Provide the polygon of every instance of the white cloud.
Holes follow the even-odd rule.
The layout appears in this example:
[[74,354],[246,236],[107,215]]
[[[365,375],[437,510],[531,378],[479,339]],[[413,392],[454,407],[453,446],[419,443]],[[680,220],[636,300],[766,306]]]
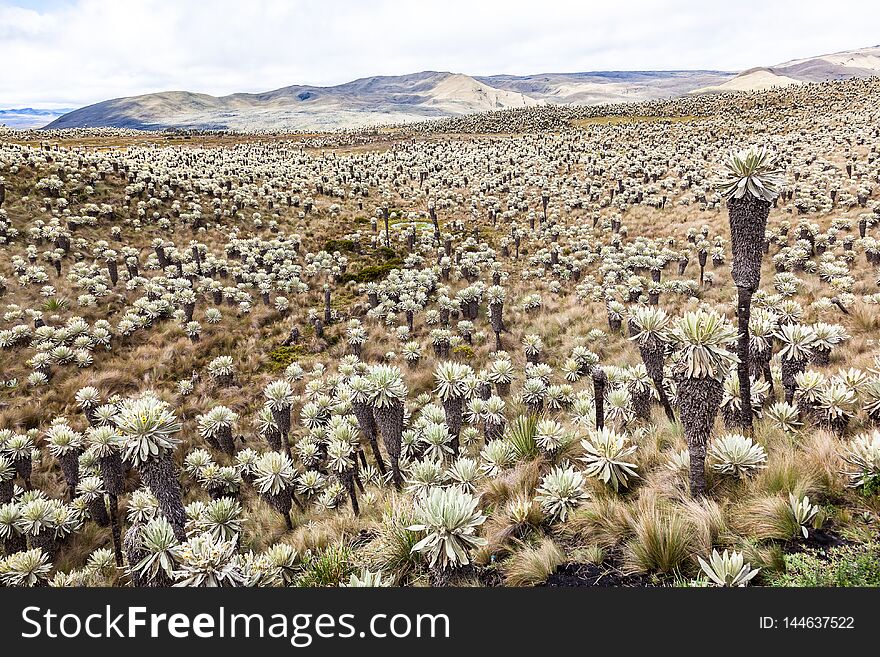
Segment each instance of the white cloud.
[[408,73],[428,69],[474,74],[701,68],[735,70],[844,49],[874,45],[880,32],[880,14],[871,2],[853,0],[793,2],[739,1],[735,7],[726,2],[713,11],[710,0],[638,0],[565,2],[561,0],[425,0],[421,2],[380,0],[221,0],[209,2],[186,0],[43,0],[39,2],[0,1],[0,107],[47,107],[78,106],[115,97],[172,89],[182,89],[219,95],[241,91],[264,91],[292,84],[336,84],[371,75]]

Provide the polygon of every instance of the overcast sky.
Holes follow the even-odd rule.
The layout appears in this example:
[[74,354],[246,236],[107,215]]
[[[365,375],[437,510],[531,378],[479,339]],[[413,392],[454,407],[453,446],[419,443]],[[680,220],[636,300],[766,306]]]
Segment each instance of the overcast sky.
[[508,0],[218,0],[0,0],[0,108],[36,107],[41,108],[76,107],[116,97],[174,89],[217,94],[264,91],[294,84],[332,85],[371,75],[392,75],[427,70],[445,70],[473,75],[606,70],[701,69],[739,70],[807,56],[875,45],[880,41],[880,14],[874,1],[830,0],[717,2],[713,0],[618,0],[614,1]]

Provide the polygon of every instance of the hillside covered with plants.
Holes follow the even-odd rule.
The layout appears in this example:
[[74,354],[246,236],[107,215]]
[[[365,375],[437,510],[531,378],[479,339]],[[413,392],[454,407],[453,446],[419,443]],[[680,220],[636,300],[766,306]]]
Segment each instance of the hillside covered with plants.
[[0,131],[0,586],[848,586],[880,584],[880,304],[880,80],[863,79],[753,92],[593,107],[529,107],[405,126],[322,134],[244,134],[76,130]]

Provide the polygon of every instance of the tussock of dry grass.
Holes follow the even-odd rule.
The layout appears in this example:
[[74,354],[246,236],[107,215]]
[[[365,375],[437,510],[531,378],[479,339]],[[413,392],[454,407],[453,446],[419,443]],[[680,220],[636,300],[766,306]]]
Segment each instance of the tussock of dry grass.
[[681,503],[683,513],[692,530],[691,538],[698,553],[705,554],[711,553],[713,547],[729,544],[733,539],[728,522],[728,510],[720,503],[711,499],[684,499]]
[[537,502],[529,495],[522,492],[509,499],[488,518],[483,528],[483,535],[487,540],[487,545],[478,549],[475,557],[478,564],[484,565],[490,562],[493,556],[498,559],[509,553],[518,540],[522,539],[539,530],[545,519],[544,515]]
[[479,491],[481,498],[486,505],[500,507],[518,495],[532,497],[539,482],[542,471],[542,459],[538,458],[530,461],[518,463],[515,468],[502,472],[500,476],[486,480]]
[[309,551],[315,552],[337,543],[350,541],[357,536],[359,532],[368,528],[371,524],[355,517],[349,513],[344,512],[334,514],[322,519],[312,519],[295,528],[288,541],[302,553]]
[[[419,539],[417,534],[407,529],[413,522],[412,507],[402,499],[399,504],[387,509],[382,521],[376,528],[377,535],[358,555],[370,567],[380,569],[391,577],[396,584],[418,585],[420,575],[424,575],[422,563],[412,549]],[[428,585],[426,580],[421,580],[421,584]]]
[[649,496],[640,499],[629,519],[632,537],[624,547],[624,564],[628,570],[636,572],[657,572],[665,574],[683,573],[693,566],[692,555],[694,551],[694,541],[693,526],[684,514],[675,507],[665,505]]
[[739,532],[744,535],[752,536],[760,540],[789,540],[796,537],[800,533],[800,528],[790,508],[787,497],[777,496],[750,499],[748,505],[740,508],[734,518],[734,524]]
[[250,500],[246,508],[249,521],[244,524],[244,530],[242,536],[242,545],[257,552],[281,541],[291,543],[283,518],[273,509],[260,498],[256,497]]
[[552,539],[545,537],[535,546],[525,545],[517,551],[513,552],[509,558],[505,561],[502,569],[505,579],[505,583],[510,586],[534,586],[544,583],[547,579],[565,560],[565,553]]
[[779,449],[771,452],[772,456],[768,460],[767,466],[749,482],[751,490],[772,494],[777,493],[789,493],[814,494],[818,489],[818,474],[815,470],[814,465],[804,458],[802,453],[790,450]]
[[559,531],[561,535],[571,542],[582,545],[595,544],[609,549],[620,544],[632,533],[628,504],[619,498],[608,497],[589,501],[571,514]]

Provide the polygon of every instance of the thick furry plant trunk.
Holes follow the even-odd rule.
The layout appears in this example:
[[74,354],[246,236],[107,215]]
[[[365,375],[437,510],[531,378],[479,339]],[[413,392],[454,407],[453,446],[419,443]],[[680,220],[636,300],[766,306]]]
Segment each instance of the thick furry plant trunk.
[[[739,422],[744,431],[751,432],[753,415],[751,404],[751,385],[749,361],[750,351],[750,335],[749,328],[751,303],[753,290],[742,287],[737,287],[737,316],[738,326],[737,355],[739,359],[737,366],[737,373],[740,389],[740,415]],[[757,266],[760,270],[760,260]]]
[[812,358],[812,362],[816,364],[822,366],[828,365],[830,361],[830,349],[824,348],[816,348],[813,352]]
[[185,525],[186,518],[177,470],[170,451],[163,450],[158,456],[142,462],[138,467],[141,478],[158,500],[159,507],[172,527],[176,538],[180,541],[186,541]]
[[357,497],[357,493],[355,483],[356,473],[355,468],[350,468],[347,470],[338,474],[338,479],[348,494],[351,502],[352,510],[355,516],[359,516],[360,511]]
[[290,457],[290,450],[288,438],[291,426],[291,410],[290,406],[286,406],[279,410],[272,408],[271,411],[273,418],[280,434],[280,442],[285,453]]
[[821,416],[819,407],[817,402],[811,401],[802,398],[797,400],[796,406],[802,418],[818,422],[821,422]]
[[90,516],[99,526],[104,527],[110,525],[110,520],[105,503],[103,495],[99,495],[90,500],[87,504]]
[[387,472],[385,463],[380,450],[377,438],[377,432],[376,421],[369,405],[363,402],[352,402],[352,408],[353,412],[358,422],[361,433],[368,440],[379,470],[383,476]]
[[608,323],[610,331],[614,334],[619,334],[621,330],[622,326],[622,320],[613,316],[609,314],[608,317]]
[[129,527],[125,534],[123,544],[125,555],[129,565],[129,573],[132,585],[136,587],[150,586],[149,582],[143,579],[134,569],[141,560],[147,556],[147,551],[142,547],[141,538],[141,530],[143,526],[141,523],[135,523]]
[[125,492],[125,474],[124,465],[119,454],[114,453],[106,457],[99,458],[99,465],[103,482],[108,495],[108,502],[109,518],[114,546],[114,550],[117,566],[122,566],[121,524],[119,519],[118,502],[118,496]]
[[47,556],[50,561],[54,561],[57,555],[59,548],[59,544],[54,534],[54,531],[50,529],[45,529],[36,535],[32,534],[28,536],[28,543],[31,549],[41,548]]
[[595,424],[596,429],[600,430],[604,428],[604,402],[605,390],[607,382],[607,376],[604,370],[600,367],[595,367],[592,371],[592,376],[594,388]]
[[226,453],[232,456],[235,456],[235,446],[231,426],[224,426],[219,430],[217,438],[221,449]]
[[403,482],[399,466],[399,459],[401,452],[401,437],[403,429],[404,411],[404,404],[398,401],[389,406],[383,407],[374,407],[375,420],[390,458],[394,484],[397,489],[401,489]]
[[110,260],[107,264],[108,274],[112,284],[114,287],[118,282],[118,262]]
[[469,575],[473,574],[474,570],[473,565],[463,566],[449,566],[443,569],[439,565],[430,568],[430,582],[433,587],[444,587],[459,586],[463,584]]
[[641,357],[645,365],[646,370],[654,385],[665,413],[670,422],[675,422],[675,415],[671,404],[666,393],[663,383],[664,375],[664,352],[663,345],[657,341],[654,337],[650,337],[644,345],[640,344],[639,349]]
[[726,429],[732,430],[740,426],[742,416],[738,404],[730,403],[721,407],[720,411],[723,423]]
[[651,394],[649,389],[641,387],[630,386],[629,390],[632,402],[633,411],[637,420],[643,422],[650,422],[651,418]]
[[707,445],[723,394],[722,383],[712,378],[692,378],[679,376],[676,381],[678,389],[678,402],[681,420],[688,445],[690,461],[690,490],[693,497],[705,496],[706,490],[705,464]]
[[272,451],[282,452],[282,445],[281,434],[276,428],[270,427],[264,432],[264,438]]
[[452,438],[450,442],[450,446],[453,451],[454,456],[458,457],[460,444],[459,440],[462,424],[464,398],[455,396],[442,401],[448,430]]
[[122,566],[121,522],[120,521],[118,503],[118,496],[114,494],[108,494],[108,501],[109,517],[114,548],[115,561],[117,566]]
[[744,430],[751,431],[752,427],[751,386],[749,375],[749,328],[750,310],[752,295],[759,288],[761,273],[761,265],[767,220],[771,203],[746,193],[741,199],[732,198],[728,200],[728,214],[731,234],[732,266],[732,276],[738,290],[737,316],[739,333],[737,347],[737,354],[739,361],[737,368],[740,386],[741,408],[741,424]]
[[841,414],[830,419],[825,423],[837,436],[837,437],[842,439],[845,435],[851,418],[850,414]]
[[82,450],[68,450],[58,458],[67,486],[67,494],[69,500],[73,500],[76,495],[76,488],[79,478],[79,456]]
[[797,385],[794,379],[796,375],[804,371],[807,361],[803,359],[782,359],[781,372],[782,385],[785,392],[785,401],[792,405]]
[[278,512],[284,518],[286,526],[289,531],[293,529],[290,513],[294,499],[290,490],[285,488],[276,494],[268,493],[261,494],[264,500]]
[[503,303],[495,303],[489,305],[490,317],[490,321],[492,329],[496,334],[503,332]]
[[238,498],[236,494],[228,492],[224,484],[213,484],[209,483],[206,487],[208,493],[211,499],[215,501],[223,497],[229,497],[234,499]]
[[9,478],[8,480],[0,482],[0,504],[6,504],[12,500],[14,493],[14,478]]
[[770,365],[770,361],[772,357],[772,345],[767,348],[759,350],[750,347],[749,357],[750,373],[755,379],[762,378],[769,384],[769,394],[772,399],[774,392],[774,387]]
[[763,378],[769,385],[769,394],[772,398],[775,393],[774,389],[774,385],[772,373],[770,366],[770,362],[769,359],[762,364]]
[[9,537],[4,540],[3,547],[5,554],[9,556],[17,552],[24,551],[27,549],[27,543],[26,538],[23,534],[13,531]]
[[30,490],[31,486],[30,480],[32,472],[32,457],[28,454],[15,460],[14,463],[17,475],[24,481],[26,490]]

